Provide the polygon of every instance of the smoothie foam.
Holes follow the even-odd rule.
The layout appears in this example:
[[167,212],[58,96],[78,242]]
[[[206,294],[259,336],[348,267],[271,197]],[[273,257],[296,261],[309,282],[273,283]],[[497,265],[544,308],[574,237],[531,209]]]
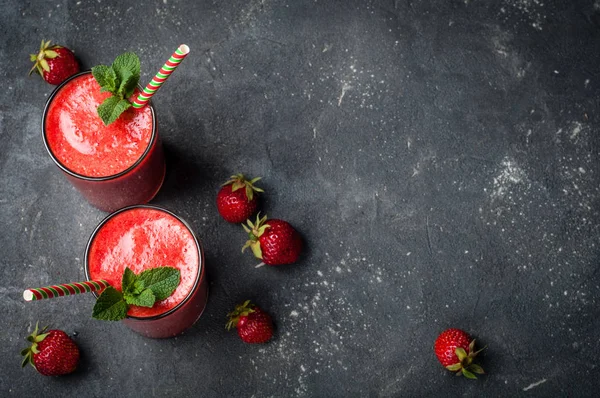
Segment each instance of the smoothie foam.
[[45,122],[45,134],[49,148],[60,163],[72,172],[88,177],[105,177],[117,174],[129,168],[140,159],[148,147],[152,136],[153,123],[151,110],[148,106],[138,110],[130,108],[126,111],[112,124],[105,126],[97,113],[97,107],[111,94],[107,92],[101,93],[100,87],[90,73],[75,78],[57,92],[47,111]]
[[176,306],[190,294],[197,279],[200,266],[199,254],[194,237],[183,223],[168,213],[152,208],[139,207],[123,211],[111,218],[99,229],[90,245],[87,258],[89,275],[92,280],[105,279],[115,288],[121,290],[121,279],[126,266],[137,274],[144,270],[161,266],[177,267],[181,272],[181,282],[173,294],[165,300],[158,302],[151,308],[130,306],[128,315],[143,318],[163,314]]

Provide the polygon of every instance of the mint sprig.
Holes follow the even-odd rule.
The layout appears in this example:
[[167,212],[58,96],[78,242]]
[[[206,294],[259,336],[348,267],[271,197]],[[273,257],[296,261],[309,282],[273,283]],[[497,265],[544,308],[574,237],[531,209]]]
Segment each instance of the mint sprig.
[[124,319],[126,316],[128,308],[127,304],[123,299],[122,293],[109,285],[98,298],[95,305],[94,305],[92,317],[96,319],[109,320],[117,320]]
[[167,267],[162,267],[143,271],[137,277],[136,282],[141,282],[145,288],[151,290],[156,297],[156,300],[163,300],[170,296],[174,289],[171,289],[172,286],[178,287],[180,277],[180,273],[178,269]]
[[137,55],[131,52],[127,52],[117,56],[111,66],[99,65],[92,68],[92,74],[97,82],[101,87],[101,92],[109,92],[113,95],[107,98],[97,109],[99,115],[106,126],[115,121],[126,110],[132,106],[128,99],[133,93],[139,81],[140,75],[140,61]]
[[180,271],[172,267],[159,267],[146,270],[137,275],[130,268],[125,268],[122,278],[122,292],[112,287],[106,288],[98,298],[94,307],[92,316],[96,319],[112,321],[117,321],[125,318],[130,305],[148,307],[152,307],[156,301],[164,300],[172,294],[180,283]]

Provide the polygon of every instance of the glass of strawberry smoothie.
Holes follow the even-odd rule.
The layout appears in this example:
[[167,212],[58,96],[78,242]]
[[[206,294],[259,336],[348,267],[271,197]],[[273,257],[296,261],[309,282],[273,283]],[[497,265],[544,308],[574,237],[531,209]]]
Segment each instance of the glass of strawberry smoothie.
[[181,280],[173,294],[164,300],[157,302],[150,308],[131,305],[123,322],[131,329],[147,337],[156,338],[163,338],[175,336],[192,326],[200,317],[207,303],[208,289],[206,279],[202,246],[186,222],[167,210],[155,206],[145,205],[125,207],[113,213],[104,219],[94,231],[87,245],[85,256],[85,270],[88,280],[106,279],[115,289],[121,290],[121,280],[125,267],[129,267],[136,274],[148,269],[164,266],[174,267],[180,270]]
[[47,101],[42,120],[42,134],[44,142],[50,156],[71,182],[91,204],[104,211],[111,212],[126,206],[147,203],[157,194],[163,182],[166,170],[164,154],[158,134],[156,116],[153,108],[150,104],[139,110],[130,107],[112,124],[105,126],[97,113],[97,107],[111,94],[107,92],[101,93],[100,88],[89,70],[73,76],[56,88]]

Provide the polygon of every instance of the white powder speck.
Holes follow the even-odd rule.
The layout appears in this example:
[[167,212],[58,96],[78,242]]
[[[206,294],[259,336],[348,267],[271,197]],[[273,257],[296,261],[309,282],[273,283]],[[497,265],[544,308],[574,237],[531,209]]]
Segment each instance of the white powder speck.
[[572,140],[577,140],[578,137],[583,128],[583,126],[582,124],[578,122],[573,122],[574,125],[571,131],[570,138]]
[[517,24],[524,23],[529,23],[534,28],[541,31],[543,23],[546,21],[546,16],[544,10],[544,2],[541,0],[503,0],[503,7],[500,8],[500,12],[505,21],[517,19],[515,23]]
[[543,379],[539,381],[531,384],[523,389],[523,391],[527,391],[540,385],[546,382],[547,380],[548,379]]
[[341,273],[342,271],[341,267],[337,266],[335,269],[337,273]]
[[509,192],[511,187],[523,183],[527,178],[525,172],[518,166],[514,160],[508,157],[506,157],[502,160],[500,172],[493,180],[493,190],[491,194],[491,199],[499,199],[505,197]]
[[319,276],[323,276],[323,273],[321,271],[317,271],[317,273]]
[[292,312],[291,310],[290,316],[294,317],[298,317],[299,313],[295,310],[293,310]]

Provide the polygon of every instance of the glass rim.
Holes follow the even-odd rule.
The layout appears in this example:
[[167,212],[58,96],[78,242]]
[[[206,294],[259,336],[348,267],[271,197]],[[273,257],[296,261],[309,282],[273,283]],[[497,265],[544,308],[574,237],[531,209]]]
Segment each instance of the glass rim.
[[[147,147],[140,157],[130,166],[126,169],[116,174],[107,176],[97,177],[86,176],[71,170],[61,162],[52,151],[49,145],[45,134],[46,130],[45,122],[50,104],[59,91],[71,81],[78,77],[92,73],[91,70],[85,70],[71,76],[56,87],[50,95],[44,107],[41,126],[43,143],[48,153],[56,165],[64,172],[73,177],[88,181],[106,181],[116,179],[125,175],[133,170],[147,157],[157,138],[156,117],[151,101],[148,101],[146,106],[150,107],[152,118],[152,134]],[[143,88],[138,84],[138,88],[141,92]]]
[[[172,212],[159,206],[144,204],[133,205],[122,208],[113,212],[104,218],[96,227],[92,233],[86,245],[84,256],[84,270],[87,281],[91,281],[89,269],[88,258],[90,248],[93,241],[100,229],[111,219],[121,213],[139,208],[143,208],[155,210],[165,213],[175,218],[185,226],[193,238],[198,252],[198,271],[194,283],[187,296],[174,307],[163,313],[147,317],[141,317],[126,315],[126,320],[147,321],[151,321],[164,318],[175,312],[190,300],[200,284],[202,275],[204,271],[204,263],[203,248],[199,240],[190,225],[184,220]],[[92,294],[98,299],[98,294],[94,291]]]

